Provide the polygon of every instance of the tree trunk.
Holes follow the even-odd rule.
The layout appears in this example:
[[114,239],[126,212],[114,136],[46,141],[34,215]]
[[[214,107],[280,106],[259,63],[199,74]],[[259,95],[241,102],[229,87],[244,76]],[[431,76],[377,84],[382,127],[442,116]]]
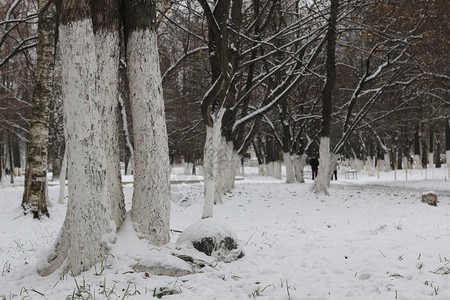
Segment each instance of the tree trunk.
[[293,160],[294,168],[296,179],[296,181],[300,183],[304,183],[305,182],[304,178],[304,174],[303,171],[306,164],[307,153],[306,155],[305,153],[298,156]]
[[291,156],[289,152],[288,153],[284,152],[283,154],[283,158],[285,166],[286,172],[286,183],[292,183],[295,181],[294,172],[294,167],[293,158],[291,158]]
[[3,181],[3,174],[4,176],[3,168],[4,170],[3,161],[3,144],[0,144],[0,183],[4,182]]
[[10,177],[10,183],[13,184],[14,182],[14,166],[13,161],[12,144],[12,139],[11,134],[12,133],[8,132],[8,143],[9,159],[9,163],[10,171],[9,169]]
[[66,149],[68,157],[69,193],[66,218],[59,235],[53,246],[53,252],[47,259],[48,264],[39,270],[40,275],[48,275],[58,268],[64,263],[65,269],[76,275],[87,270],[107,255],[109,245],[115,240],[115,230],[118,225],[111,221],[113,207],[108,189],[109,185],[107,171],[109,150],[108,146],[109,136],[109,119],[115,118],[106,102],[117,100],[109,98],[117,87],[119,44],[118,5],[109,0],[95,2],[91,8],[87,0],[62,1],[61,20],[59,27],[61,51],[62,75],[64,102]]
[[441,150],[440,132],[439,130],[437,131],[436,132],[436,140],[435,147],[436,145],[435,157],[434,159],[436,163],[435,162],[435,167],[437,168],[441,168],[441,156],[440,158]]
[[321,94],[323,104],[322,113],[322,128],[320,136],[320,145],[319,149],[320,163],[320,168],[314,189],[316,193],[325,192],[323,193],[328,194],[327,188],[331,179],[331,175],[329,171],[331,167],[330,155],[330,135],[332,104],[332,94],[336,79],[336,62],[335,58],[336,38],[336,28],[339,5],[339,0],[331,0],[330,16],[327,33],[326,62],[326,82]]
[[216,190],[219,182],[218,177],[219,167],[218,158],[221,139],[221,127],[223,115],[225,110],[221,109],[218,113],[217,117],[214,121],[213,126],[207,126],[204,154],[204,159],[203,164],[204,170],[204,191],[205,199],[202,217],[203,219],[208,218],[213,216],[213,207],[215,202],[221,202],[216,198],[218,194]]
[[417,125],[415,126],[414,137],[414,160],[416,164],[415,164],[414,168],[419,169],[420,169],[421,162],[420,149],[420,138],[419,125]]
[[43,215],[49,216],[47,205],[48,198],[47,183],[47,166],[50,104],[51,103],[54,71],[54,60],[56,37],[56,7],[53,0],[39,0],[38,34],[37,61],[35,72],[35,84],[32,102],[32,114],[30,124],[30,131],[27,155],[26,173],[22,203],[25,213],[29,212],[32,213],[34,218],[39,218]]
[[450,178],[450,118],[447,118],[445,122],[445,128],[446,152],[446,161],[448,173],[448,178]]
[[14,166],[13,170],[14,176],[21,176],[21,158],[19,142],[18,143],[17,137],[14,137],[12,146],[13,146],[12,150]]
[[147,1],[131,0],[124,2],[124,22],[128,68],[128,75],[130,90],[130,98],[133,121],[134,155],[134,182],[133,203],[131,211],[131,220],[137,224],[137,231],[149,240],[151,244],[162,245],[169,242],[170,194],[170,168],[169,159],[168,140],[166,126],[157,43],[157,35],[155,31],[156,11],[156,1]]
[[53,101],[53,114],[50,115],[49,130],[50,139],[49,144],[50,146],[49,153],[52,159],[52,181],[58,179],[59,179],[61,171],[63,158],[65,151],[64,130],[62,106],[62,99],[58,99],[54,97],[52,103]]

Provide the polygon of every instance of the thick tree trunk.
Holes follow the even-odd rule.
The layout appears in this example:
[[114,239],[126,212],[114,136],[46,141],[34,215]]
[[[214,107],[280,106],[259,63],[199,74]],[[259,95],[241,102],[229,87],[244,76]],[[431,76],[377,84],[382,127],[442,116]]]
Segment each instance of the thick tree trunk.
[[319,157],[320,161],[318,173],[317,178],[315,182],[315,190],[314,188],[315,193],[324,193],[328,195],[328,189],[329,183],[331,179],[331,171],[330,173],[331,165],[330,140],[329,137],[321,137],[320,140],[319,153]]
[[69,193],[66,218],[59,235],[53,246],[53,253],[47,258],[47,264],[38,271],[42,275],[48,275],[62,265],[76,275],[88,269],[106,257],[110,243],[114,243],[116,227],[120,225],[113,221],[113,213],[118,205],[111,202],[109,175],[107,170],[109,162],[108,157],[111,153],[109,146],[111,132],[108,128],[114,116],[109,102],[117,100],[111,98],[117,89],[119,45],[119,12],[117,4],[108,0],[90,3],[86,0],[62,2],[60,33],[62,75],[64,102],[66,149],[68,157]]
[[[69,168],[69,197],[66,218],[59,236],[54,245],[54,253],[48,259],[48,266],[40,270],[41,275],[50,274],[66,260],[66,268],[76,274],[86,270],[103,259],[107,252],[107,244],[101,240],[115,230],[115,226],[111,228],[111,207],[108,197],[106,171],[106,146],[102,137],[105,135],[103,120],[104,107],[97,97],[95,82],[88,78],[96,78],[96,44],[91,19],[80,20],[59,27],[61,50],[64,103],[64,109],[66,120],[66,150],[68,154]],[[113,46],[115,37],[110,33],[104,33],[110,36],[109,46]]]
[[295,181],[294,172],[294,165],[293,160],[289,152],[288,153],[284,152],[283,154],[283,158],[285,166],[286,172],[286,183],[292,183]]
[[[144,28],[130,28],[127,37],[127,49],[128,73],[131,93],[130,97],[133,119],[134,149],[134,182],[133,203],[131,213],[132,221],[138,225],[138,231],[146,237],[153,245],[162,245],[169,242],[170,197],[169,159],[168,141],[165,118],[158,53],[156,32],[149,25]],[[131,10],[126,18],[133,18],[137,16],[131,11],[144,9],[140,3],[127,5]],[[143,12],[134,12],[142,16]]]
[[32,114],[30,124],[30,131],[27,156],[26,172],[22,205],[26,213],[31,212],[34,218],[39,218],[43,215],[49,216],[47,205],[48,198],[47,183],[48,134],[50,109],[54,72],[54,60],[56,36],[56,7],[53,0],[39,0],[39,7],[38,32],[37,62],[35,72],[35,84],[32,102]]

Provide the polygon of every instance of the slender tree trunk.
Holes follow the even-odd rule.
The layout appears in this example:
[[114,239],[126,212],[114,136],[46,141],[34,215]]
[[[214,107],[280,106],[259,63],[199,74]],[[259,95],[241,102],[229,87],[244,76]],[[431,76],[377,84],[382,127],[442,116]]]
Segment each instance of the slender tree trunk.
[[435,147],[436,145],[435,157],[434,159],[436,163],[435,167],[437,168],[441,168],[441,156],[440,158],[441,152],[441,147],[440,134],[440,130],[436,131],[436,140]]
[[448,178],[450,178],[450,118],[447,118],[445,122],[445,128],[446,154],[446,161],[448,173]]
[[14,167],[13,160],[12,143],[12,139],[11,134],[12,133],[8,132],[8,146],[9,156],[10,178],[10,183],[13,184],[14,182]]
[[303,171],[306,164],[306,162],[307,154],[304,153],[300,155],[293,160],[294,167],[296,179],[296,181],[300,183],[304,183],[305,182],[304,178],[304,174]]
[[4,171],[3,173],[4,168],[3,163],[3,144],[0,144],[0,183],[2,183],[3,179]]
[[48,198],[47,183],[47,172],[48,142],[50,105],[52,96],[52,92],[54,72],[54,60],[56,36],[56,8],[54,0],[39,0],[37,62],[35,73],[35,84],[32,103],[32,115],[30,123],[30,132],[27,155],[27,159],[24,192],[22,201],[22,205],[26,213],[28,212],[32,213],[34,218],[39,218],[43,215],[49,216],[47,205]]
[[154,245],[162,245],[169,242],[170,194],[170,171],[168,144],[161,80],[157,42],[157,35],[155,31],[156,13],[156,0],[148,1],[131,0],[123,2],[124,8],[124,22],[130,91],[130,97],[133,120],[134,154],[134,182],[133,203],[131,211],[131,220],[137,224],[136,229]]
[[320,167],[314,190],[316,194],[322,192],[328,194],[327,188],[331,179],[331,175],[330,171],[331,167],[330,140],[330,133],[332,105],[332,94],[336,78],[336,62],[335,58],[336,38],[336,28],[339,5],[339,0],[331,0],[330,16],[329,21],[327,35],[327,54],[326,65],[327,73],[326,82],[322,92],[322,101],[323,105],[322,114],[322,128],[320,136],[320,145],[319,149],[320,163]]
[[419,125],[417,125],[415,126],[414,137],[414,159],[416,163],[415,167],[413,168],[419,169],[420,167],[421,162],[420,149],[420,138]]
[[217,118],[214,121],[213,126],[207,126],[204,154],[204,188],[205,200],[202,218],[208,218],[213,216],[213,209],[214,203],[222,201],[220,199],[216,199],[219,194],[216,190],[217,188],[217,184],[220,183],[219,178],[219,160],[218,158],[221,139],[221,127],[224,110],[223,108],[218,114]]

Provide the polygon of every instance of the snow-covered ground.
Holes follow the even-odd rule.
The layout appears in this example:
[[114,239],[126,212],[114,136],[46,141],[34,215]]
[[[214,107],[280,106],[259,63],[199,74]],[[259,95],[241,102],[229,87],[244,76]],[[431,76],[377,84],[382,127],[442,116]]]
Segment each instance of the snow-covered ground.
[[[24,215],[20,206],[23,189],[18,178],[16,185],[0,184],[0,299],[132,299],[152,299],[155,290],[166,287],[182,293],[163,297],[166,299],[368,299],[450,299],[450,181],[446,180],[446,169],[399,171],[394,181],[394,172],[381,172],[379,180],[376,176],[368,177],[365,171],[360,172],[357,179],[346,180],[340,170],[338,181],[332,181],[329,196],[313,194],[308,174],[306,184],[286,184],[273,178],[257,176],[257,168],[247,168],[244,180],[237,181],[233,193],[223,196],[224,204],[214,206],[214,218],[224,223],[238,235],[245,253],[245,257],[230,263],[218,262],[192,250],[188,254],[207,262],[205,267],[196,273],[177,278],[132,272],[132,266],[137,259],[162,257],[163,253],[185,253],[174,244],[182,230],[202,218],[202,183],[187,184],[181,183],[171,185],[173,202],[171,214],[172,244],[159,250],[136,238],[129,222],[125,222],[118,234],[118,239],[107,260],[77,277],[59,272],[44,278],[37,275],[35,269],[57,235],[64,219],[66,206],[57,203],[58,186],[49,186],[51,217],[38,221]],[[420,202],[422,193],[431,190],[438,192],[440,202],[436,208]],[[125,184],[124,188],[128,211],[131,205],[132,184]],[[172,179],[185,179],[181,169],[174,169]]]

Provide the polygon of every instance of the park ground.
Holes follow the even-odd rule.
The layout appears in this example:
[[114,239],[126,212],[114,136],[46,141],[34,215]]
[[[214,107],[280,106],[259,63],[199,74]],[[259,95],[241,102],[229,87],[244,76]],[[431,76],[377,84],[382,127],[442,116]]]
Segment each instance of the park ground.
[[[136,238],[128,218],[118,233],[118,239],[107,259],[76,278],[60,271],[47,277],[37,276],[36,269],[48,252],[64,221],[66,204],[58,204],[57,198],[59,187],[56,183],[49,187],[50,203],[50,217],[38,221],[24,215],[20,205],[23,191],[23,179],[18,178],[16,185],[0,184],[0,299],[150,299],[161,291],[174,291],[178,294],[164,296],[163,299],[348,299],[418,299],[450,299],[450,182],[445,168],[424,170],[398,171],[395,180],[393,171],[369,177],[365,171],[358,172],[358,179],[345,179],[340,169],[338,181],[331,181],[330,195],[316,194],[311,190],[312,182],[308,177],[305,183],[286,184],[281,180],[257,176],[257,168],[246,168],[244,180],[238,180],[232,194],[223,195],[223,204],[214,206],[214,218],[236,233],[246,254],[243,258],[229,263],[217,262],[201,253],[176,245],[176,240],[183,230],[201,218],[203,200],[201,183],[186,184],[179,181],[187,179],[180,168],[173,168],[171,179],[179,183],[172,184],[171,243],[164,248],[155,248]],[[189,275],[178,278],[133,272],[131,265],[144,256],[156,257],[161,252],[187,254],[204,261],[206,266]],[[439,196],[439,204],[435,207],[421,202],[421,195],[434,190]],[[128,211],[131,206],[132,184],[125,184],[124,189]]]

